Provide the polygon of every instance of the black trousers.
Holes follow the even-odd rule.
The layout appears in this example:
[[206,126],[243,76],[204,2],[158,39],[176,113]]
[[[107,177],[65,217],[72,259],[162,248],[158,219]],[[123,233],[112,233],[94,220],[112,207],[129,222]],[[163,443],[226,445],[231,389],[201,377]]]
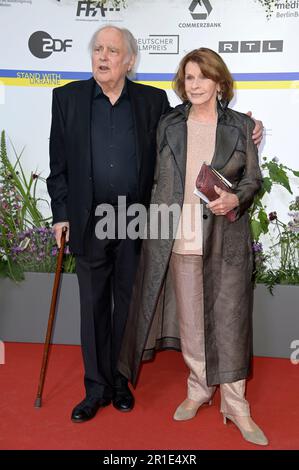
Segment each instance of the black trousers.
[[84,255],[76,256],[76,269],[79,283],[81,312],[81,343],[85,372],[84,381],[87,397],[98,398],[102,397],[109,398],[113,397],[113,387],[124,379],[117,370],[117,364],[128,313],[133,285],[139,259],[141,240],[121,239],[98,239],[95,234],[95,226],[100,217],[93,216],[86,233],[85,242],[86,250]]

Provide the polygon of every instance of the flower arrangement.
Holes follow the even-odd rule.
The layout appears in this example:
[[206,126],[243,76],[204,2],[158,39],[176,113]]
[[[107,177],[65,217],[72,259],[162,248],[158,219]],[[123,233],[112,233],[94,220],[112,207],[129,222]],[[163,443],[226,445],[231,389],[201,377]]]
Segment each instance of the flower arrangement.
[[[299,178],[299,172],[291,169],[280,163],[276,158],[269,160],[265,156],[261,167],[264,175],[262,189],[256,197],[250,211],[250,217],[253,241],[253,250],[255,261],[255,281],[266,284],[271,292],[275,284],[295,284],[299,285],[299,198],[298,196],[290,203],[288,215],[290,219],[287,223],[283,222],[278,216],[276,211],[267,214],[267,207],[265,204],[265,195],[270,193],[275,185],[279,185],[293,195],[290,185],[289,174]],[[265,252],[263,246],[260,240],[262,236],[265,236],[269,246]]]
[[[45,183],[45,179],[36,173],[31,173],[30,178],[26,177],[20,161],[22,153],[18,156],[12,145],[16,160],[14,166],[10,161],[7,154],[5,134],[3,130],[1,134],[0,156],[0,275],[9,277],[16,281],[23,280],[25,271],[44,272],[55,272],[57,245],[48,220],[44,217],[39,209],[40,204],[47,201],[37,197],[37,186],[39,181]],[[67,246],[63,268],[65,272],[74,272],[74,259]]]

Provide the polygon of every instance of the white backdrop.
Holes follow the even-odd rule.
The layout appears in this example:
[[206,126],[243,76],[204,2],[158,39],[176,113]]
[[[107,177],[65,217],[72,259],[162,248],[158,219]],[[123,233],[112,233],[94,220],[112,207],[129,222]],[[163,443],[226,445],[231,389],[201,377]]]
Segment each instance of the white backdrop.
[[[251,110],[255,117],[262,120],[266,128],[266,136],[260,148],[260,154],[278,158],[282,163],[299,170],[298,148],[299,140],[298,116],[299,94],[299,56],[298,51],[299,1],[277,0],[270,15],[259,0],[126,0],[127,7],[116,9],[108,2],[105,8],[100,8],[99,1],[91,5],[84,1],[66,0],[0,0],[0,130],[4,129],[19,153],[25,145],[22,162],[27,172],[40,171],[45,178],[48,174],[48,145],[52,88],[66,83],[71,80],[89,78],[91,69],[88,43],[94,31],[105,24],[113,24],[131,29],[138,42],[140,53],[136,80],[166,89],[172,105],[179,103],[171,88],[171,79],[182,56],[193,48],[205,46],[220,52],[236,80],[236,94],[231,104],[234,109],[245,112]],[[286,211],[286,206],[291,198],[282,191],[270,200],[269,209]]]

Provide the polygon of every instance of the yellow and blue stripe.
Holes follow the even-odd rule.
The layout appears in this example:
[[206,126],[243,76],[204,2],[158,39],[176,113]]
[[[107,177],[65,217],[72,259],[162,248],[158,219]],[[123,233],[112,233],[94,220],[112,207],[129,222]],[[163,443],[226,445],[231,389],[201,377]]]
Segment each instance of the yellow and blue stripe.
[[[82,80],[90,78],[91,72],[77,72],[55,71],[38,70],[8,69],[0,69],[0,84],[8,86],[46,87],[52,87],[61,86],[75,80]],[[279,72],[277,73],[237,73],[233,74],[236,89],[299,89],[299,72]],[[137,73],[135,80],[141,83],[146,84],[167,90],[172,89],[172,81],[175,74],[163,73]]]

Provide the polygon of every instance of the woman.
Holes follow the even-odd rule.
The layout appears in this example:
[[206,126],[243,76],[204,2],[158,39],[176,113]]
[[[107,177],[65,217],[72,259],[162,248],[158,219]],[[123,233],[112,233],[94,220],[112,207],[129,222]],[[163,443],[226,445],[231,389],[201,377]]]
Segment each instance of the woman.
[[[249,405],[245,398],[245,381],[249,374],[252,348],[252,250],[248,215],[247,211],[261,185],[261,175],[259,167],[257,149],[252,140],[253,122],[248,116],[226,108],[233,95],[233,79],[221,57],[210,49],[200,48],[189,53],[182,59],[174,81],[175,91],[184,102],[161,119],[158,130],[158,157],[151,204],[178,204],[182,209],[180,224],[173,226],[172,233],[167,237],[160,236],[144,241],[141,258],[119,364],[119,370],[135,384],[141,360],[152,357],[154,350],[160,348],[179,348],[179,335],[184,359],[190,369],[187,398],[180,404],[174,415],[174,420],[188,420],[195,416],[200,406],[211,401],[216,386],[220,384],[221,406],[225,424],[227,419],[235,423],[246,440],[261,445],[267,445],[267,438],[250,417]],[[193,192],[197,175],[204,161],[209,163],[233,184],[234,192],[230,193],[215,187],[219,198],[205,206]],[[236,221],[232,223],[224,215],[235,209]],[[192,231],[196,235],[192,241],[189,236]],[[180,322],[178,335],[176,317]]]

